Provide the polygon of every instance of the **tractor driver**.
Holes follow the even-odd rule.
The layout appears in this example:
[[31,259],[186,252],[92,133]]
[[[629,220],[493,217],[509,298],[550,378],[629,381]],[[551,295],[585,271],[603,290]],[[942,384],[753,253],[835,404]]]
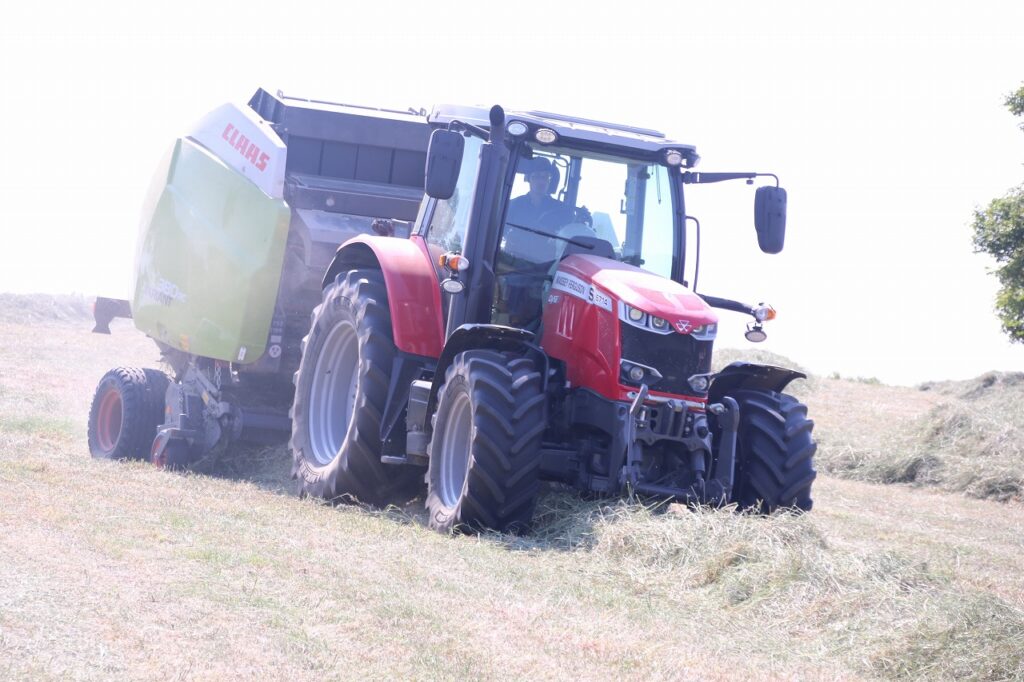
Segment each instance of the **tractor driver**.
[[559,232],[562,227],[575,222],[591,224],[590,212],[585,207],[575,208],[553,197],[552,193],[557,189],[559,172],[549,159],[536,157],[524,161],[520,166],[530,187],[527,193],[510,200],[507,213],[504,249],[507,255],[516,259],[528,261],[546,270],[556,256],[556,244],[560,241]]
[[578,213],[590,218],[586,209],[577,210],[552,196],[558,185],[558,170],[548,159],[536,157],[521,163],[530,191],[509,201],[504,238],[497,265],[498,287],[495,311],[502,323],[534,330],[539,326],[543,292],[558,253],[559,231],[563,226],[577,221]]
[[535,158],[530,161],[525,174],[529,189],[528,193],[510,200],[508,212],[508,223],[539,229],[560,227],[552,224],[567,213],[566,206],[551,195],[556,188],[555,176],[557,172],[551,162],[543,158]]

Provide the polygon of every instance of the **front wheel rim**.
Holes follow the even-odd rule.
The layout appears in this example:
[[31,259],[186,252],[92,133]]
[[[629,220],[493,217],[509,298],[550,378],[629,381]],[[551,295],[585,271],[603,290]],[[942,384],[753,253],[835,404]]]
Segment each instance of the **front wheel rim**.
[[446,420],[440,456],[439,493],[444,506],[451,508],[455,506],[461,498],[469,467],[471,434],[472,428],[472,413],[469,396],[464,392],[460,392],[455,398]]

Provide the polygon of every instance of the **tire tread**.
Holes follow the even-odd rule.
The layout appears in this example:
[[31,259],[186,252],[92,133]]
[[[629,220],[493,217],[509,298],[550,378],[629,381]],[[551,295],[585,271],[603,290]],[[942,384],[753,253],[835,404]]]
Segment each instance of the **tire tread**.
[[[383,277],[377,270],[353,270],[338,275],[324,290],[321,304],[313,310],[310,333],[302,341],[303,355],[295,378],[296,392],[291,412],[293,426],[290,444],[293,456],[293,477],[298,480],[300,496],[309,495],[335,502],[353,500],[379,507],[403,503],[414,497],[422,487],[422,471],[413,466],[384,464],[381,460],[382,445],[380,431],[389,386],[391,366],[396,351],[392,337],[390,314]],[[308,386],[325,336],[334,325],[346,320],[355,325],[359,346],[359,385],[351,428],[333,461],[321,466],[309,451],[308,414],[311,410]]]
[[[87,434],[90,452],[93,457],[103,459],[147,459],[158,427],[164,420],[165,396],[170,379],[164,372],[154,369],[130,367],[117,367],[107,372],[97,385],[90,410]],[[110,389],[120,392],[122,407],[121,429],[114,447],[108,452],[103,451],[98,442],[98,427],[97,422],[101,399]]]
[[741,509],[749,509],[766,514],[785,508],[808,511],[812,508],[811,488],[817,474],[812,461],[817,447],[812,435],[814,424],[807,416],[807,407],[792,396],[772,391],[741,389],[732,394],[740,405],[740,422],[738,444],[736,478],[732,497]]
[[[520,532],[529,528],[540,489],[540,445],[546,422],[546,400],[542,390],[541,375],[528,358],[513,358],[493,350],[470,350],[457,355],[449,369],[439,397],[435,436],[431,443],[431,470],[428,475],[431,483],[427,498],[430,526],[443,532],[458,529],[489,529],[505,532]],[[450,390],[469,390],[471,399],[474,429],[467,480],[463,496],[453,508],[447,507],[435,490],[439,457],[434,457],[440,446],[438,435],[443,433],[445,402]],[[466,389],[450,389],[456,376],[464,377]]]

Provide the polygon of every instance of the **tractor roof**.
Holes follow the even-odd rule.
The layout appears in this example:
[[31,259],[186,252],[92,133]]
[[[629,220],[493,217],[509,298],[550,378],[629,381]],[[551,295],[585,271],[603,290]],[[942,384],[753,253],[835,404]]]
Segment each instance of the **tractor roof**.
[[[584,142],[596,146],[612,146],[646,152],[658,152],[668,149],[677,149],[687,156],[691,167],[696,164],[698,157],[695,146],[681,143],[667,138],[662,131],[541,111],[505,111],[506,121],[521,121],[535,128],[540,127],[552,129],[561,137]],[[428,117],[428,121],[434,126],[445,125],[456,120],[486,129],[489,128],[489,108],[444,104],[435,106]]]

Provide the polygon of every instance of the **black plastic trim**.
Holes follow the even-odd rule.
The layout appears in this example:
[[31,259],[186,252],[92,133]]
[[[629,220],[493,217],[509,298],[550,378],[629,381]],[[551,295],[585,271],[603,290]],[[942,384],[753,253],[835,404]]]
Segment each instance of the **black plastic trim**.
[[774,366],[743,362],[735,362],[726,367],[714,377],[709,390],[709,402],[720,402],[722,397],[738,389],[747,389],[764,390],[780,392],[784,390],[787,385],[795,379],[806,378],[806,374],[798,371]]

